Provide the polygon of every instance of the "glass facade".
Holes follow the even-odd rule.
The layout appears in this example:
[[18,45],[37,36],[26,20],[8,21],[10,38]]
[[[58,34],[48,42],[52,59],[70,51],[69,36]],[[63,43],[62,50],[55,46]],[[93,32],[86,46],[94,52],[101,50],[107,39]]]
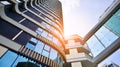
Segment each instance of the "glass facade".
[[107,27],[115,33],[119,35],[120,37],[120,9],[108,20],[105,24],[106,28]]
[[24,67],[22,66],[17,66],[20,64],[18,63],[26,62],[28,63],[23,64],[26,65],[28,67],[29,67],[28,64],[29,66],[28,61],[29,62],[36,65],[37,66],[32,66],[34,67],[38,66],[36,67],[43,67],[45,65],[41,64],[37,65],[38,64],[34,61],[33,61],[30,59],[17,54],[12,51],[11,52],[10,50],[6,52],[4,56],[0,59],[0,66],[3,67]]
[[99,52],[101,52],[107,48],[109,46],[116,40],[120,37],[120,17],[119,13],[120,15],[120,10],[119,10],[107,21],[106,22],[92,37],[87,41],[87,43],[94,57],[95,57],[101,53]]
[[[40,6],[41,3],[35,3],[40,1],[37,0],[29,0],[29,2],[25,1],[26,2],[20,1],[17,3],[19,4],[15,3],[16,5],[13,4],[11,0],[11,4],[2,6],[5,9],[1,9],[1,6],[0,9],[1,10],[5,11],[5,17],[0,18],[0,35],[1,35],[6,38],[7,38],[12,42],[16,43],[22,47],[23,46],[28,49],[34,52],[36,58],[42,57],[41,60],[43,57],[43,60],[39,62],[37,61],[33,58],[32,59],[25,55],[20,53],[21,52],[15,51],[13,50],[15,49],[8,49],[8,51],[0,57],[0,67],[48,67],[48,65],[46,65],[46,62],[48,61],[52,64],[52,62],[55,64],[60,65],[58,64],[63,64],[63,55],[57,50],[61,50],[60,49],[59,47],[63,48],[62,43],[61,43],[63,39],[62,31],[63,33],[62,25],[60,22],[60,18],[57,18],[51,13],[47,10]],[[39,39],[40,35],[44,40]],[[7,18],[6,17],[10,19],[11,21],[3,18]],[[51,61],[49,61],[47,59],[45,58],[49,58]],[[1,3],[3,1],[0,1],[0,5]],[[31,32],[27,32],[29,31],[31,31]],[[31,33],[32,31],[34,33]],[[23,50],[21,51],[25,51],[25,50]],[[29,50],[28,53],[30,53]],[[36,51],[37,54],[35,54]],[[8,45],[7,47],[9,48]],[[2,16],[1,14],[0,16]],[[57,23],[56,21],[57,19]],[[36,37],[35,35],[36,33]],[[4,45],[3,43],[2,45]],[[19,48],[18,50],[20,50]],[[17,5],[19,6],[16,6]],[[15,9],[12,9],[13,8]],[[27,30],[28,28],[28,31]],[[26,51],[27,52],[27,49]],[[38,56],[39,55],[41,56]]]
[[[4,49],[3,52],[1,50],[0,53],[4,53],[0,56],[0,67],[63,67],[66,59],[65,57],[64,50],[65,49],[63,33],[63,21],[61,12],[61,5],[59,1],[59,0],[53,1],[55,0],[19,0],[10,0],[12,1],[7,0],[6,1],[11,3],[6,5],[5,4],[1,4],[2,2],[1,0],[0,2],[0,48]],[[107,48],[113,44],[120,36],[120,9],[112,15],[112,17],[107,20],[104,25],[103,25],[85,42],[86,48],[86,49],[90,49],[91,53],[90,54],[90,59],[92,55],[94,59],[96,57]],[[83,44],[82,42],[82,38],[80,38],[80,42],[75,44],[81,44],[77,46],[79,46]],[[79,48],[78,50],[77,48],[78,52],[80,52]],[[3,41],[2,39],[3,37]]]

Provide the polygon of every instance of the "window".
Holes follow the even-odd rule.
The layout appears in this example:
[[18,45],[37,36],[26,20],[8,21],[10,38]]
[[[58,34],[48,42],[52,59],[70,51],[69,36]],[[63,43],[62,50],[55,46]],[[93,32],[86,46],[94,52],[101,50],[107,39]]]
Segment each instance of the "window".
[[28,41],[29,41],[32,36],[25,32],[21,33],[15,40],[15,42],[16,42],[22,45],[26,45]]
[[43,30],[41,28],[37,28],[36,33],[38,33],[40,36]]
[[95,58],[95,56],[96,56],[105,49],[103,45],[99,42],[95,36],[93,36],[87,41],[88,47],[89,47],[91,51]]
[[47,37],[48,33],[45,31],[43,31],[41,35],[44,37]]
[[38,28],[38,26],[30,21],[28,20],[24,20],[21,24],[29,28],[34,31]]
[[52,41],[53,38],[51,34],[49,33],[47,38]]
[[55,62],[57,60],[58,56],[57,55],[57,51],[53,49],[51,49],[50,54],[50,59],[54,60]]
[[5,55],[1,58],[0,59],[0,67],[10,67],[13,63],[17,57],[18,55],[15,53],[11,51],[7,51]]
[[12,7],[12,5],[8,5],[10,6],[5,6],[5,12],[7,16],[14,20],[18,22],[24,18],[24,17],[18,14],[15,10],[11,9]]
[[32,44],[28,42],[26,45],[26,47],[32,50],[34,50],[34,47],[36,47]]
[[29,40],[35,43],[37,43],[38,40],[36,38],[32,38]]
[[37,41],[39,42],[37,43],[34,51],[39,52],[37,53],[42,53],[42,52],[44,45],[41,41]]
[[21,62],[27,62],[28,60],[28,59],[22,56],[18,56],[16,60],[12,66],[13,67],[17,67],[17,65]]
[[50,50],[50,47],[47,45],[45,45],[44,49],[48,51]]
[[106,26],[114,32],[120,35],[120,15],[119,17],[120,13],[120,8],[109,20],[105,23],[105,27]]
[[108,46],[112,44],[110,43],[113,43],[118,37],[113,33],[105,27],[103,25],[95,34],[98,38],[104,45],[105,47],[109,47]]
[[28,11],[24,13],[33,19],[39,22],[40,24],[42,21],[43,20],[39,20],[41,19],[37,16]]
[[43,50],[42,55],[47,56],[45,57],[49,57],[49,52],[48,52],[45,50]]
[[5,21],[1,19],[0,20],[0,34],[10,39],[11,39],[20,32],[20,29],[16,27],[11,24],[10,24]]
[[41,13],[40,12],[34,8],[29,5],[29,3],[27,3],[27,7],[31,10],[37,14]]

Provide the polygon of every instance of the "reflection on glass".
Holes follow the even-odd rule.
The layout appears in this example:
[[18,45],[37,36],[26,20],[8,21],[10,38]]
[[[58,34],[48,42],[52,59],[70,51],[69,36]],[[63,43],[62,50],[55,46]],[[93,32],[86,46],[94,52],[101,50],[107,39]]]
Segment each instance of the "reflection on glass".
[[41,35],[44,37],[47,37],[47,34],[49,34],[45,31],[43,31]]
[[0,67],[10,67],[13,63],[17,57],[17,54],[11,51],[7,51],[5,55],[1,58],[0,59]]
[[35,43],[37,43],[38,40],[36,38],[32,38],[29,40]]
[[120,9],[108,20],[105,24],[105,26],[109,27],[111,30],[120,35]]
[[27,43],[26,46],[28,48],[32,50],[33,50],[35,46],[30,43]]
[[43,30],[40,28],[39,28],[36,30],[36,34],[37,32],[40,36]]
[[45,45],[44,49],[48,51],[50,50],[50,47],[47,45]]
[[33,50],[39,53],[43,53],[42,52],[44,45],[42,42],[38,41],[38,44],[37,42],[35,49]]
[[57,51],[53,49],[51,49],[50,54],[50,59],[51,59],[56,61],[57,57]]
[[103,26],[96,32],[96,35],[99,39],[104,45],[106,47],[107,47],[117,39],[118,37],[113,33],[109,30]]
[[88,45],[94,57],[96,56],[105,49],[101,43],[99,42],[95,36],[92,36],[87,42]]
[[47,57],[49,56],[49,52],[45,51],[46,50],[43,50],[42,55],[43,55]]
[[14,67],[17,66],[18,63],[21,62],[27,62],[28,60],[28,59],[22,56],[18,56],[15,62],[12,66]]

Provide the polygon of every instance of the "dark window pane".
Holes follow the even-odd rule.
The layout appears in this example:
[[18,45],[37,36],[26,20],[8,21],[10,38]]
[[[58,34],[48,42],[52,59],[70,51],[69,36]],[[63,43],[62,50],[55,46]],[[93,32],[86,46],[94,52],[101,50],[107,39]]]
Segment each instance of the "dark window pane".
[[12,11],[12,7],[7,7],[9,6],[5,7],[5,12],[7,16],[15,20],[15,21],[19,21],[23,19],[24,17],[20,15],[13,10]]
[[27,27],[33,30],[34,31],[39,27],[30,21],[28,20],[26,20],[21,23],[22,24]]
[[29,62],[19,62],[16,67],[39,67],[39,66],[33,63]]
[[34,4],[35,7],[46,14],[49,14],[43,10],[39,7],[35,5]]
[[24,7],[24,3],[19,3],[18,7],[19,5],[19,10],[22,12],[26,10]]
[[33,19],[39,22],[40,24],[42,21],[40,18],[28,11],[24,13]]
[[18,32],[19,34],[20,29],[19,29],[11,24],[8,23],[2,19],[0,19],[0,34],[6,37],[12,39]]
[[25,32],[24,32],[18,36],[15,40],[15,42],[20,43],[18,44],[26,45],[26,43],[30,40],[31,36],[32,35],[30,35]]
[[39,14],[41,13],[29,5],[27,3],[28,6],[27,7],[33,11],[38,14]]

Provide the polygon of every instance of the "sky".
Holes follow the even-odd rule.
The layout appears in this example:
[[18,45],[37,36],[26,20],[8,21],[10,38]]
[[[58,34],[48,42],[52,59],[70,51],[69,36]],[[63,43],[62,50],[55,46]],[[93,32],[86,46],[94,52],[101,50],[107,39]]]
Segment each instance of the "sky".
[[[64,29],[65,37],[66,37],[73,34],[77,34],[81,36],[82,37],[84,37],[98,22],[99,18],[110,5],[113,1],[114,0],[60,0],[62,3],[63,15],[64,25]],[[103,67],[100,65],[109,64],[112,62],[114,62],[119,65],[120,65],[120,64],[119,60],[116,59],[120,58],[120,49],[118,50],[117,51],[107,58],[97,66],[99,67]]]
[[66,37],[70,35],[77,34],[81,36],[82,37],[83,37],[95,26],[98,22],[99,17],[103,14],[103,13],[113,1],[114,0],[60,0],[62,3],[63,15],[64,25],[65,29],[64,27],[65,38]]
[[102,67],[102,65],[107,64],[107,65],[111,64],[111,62],[115,63],[120,66],[120,60],[117,59],[120,58],[120,49],[119,49],[116,51],[111,55],[98,65],[98,67]]

